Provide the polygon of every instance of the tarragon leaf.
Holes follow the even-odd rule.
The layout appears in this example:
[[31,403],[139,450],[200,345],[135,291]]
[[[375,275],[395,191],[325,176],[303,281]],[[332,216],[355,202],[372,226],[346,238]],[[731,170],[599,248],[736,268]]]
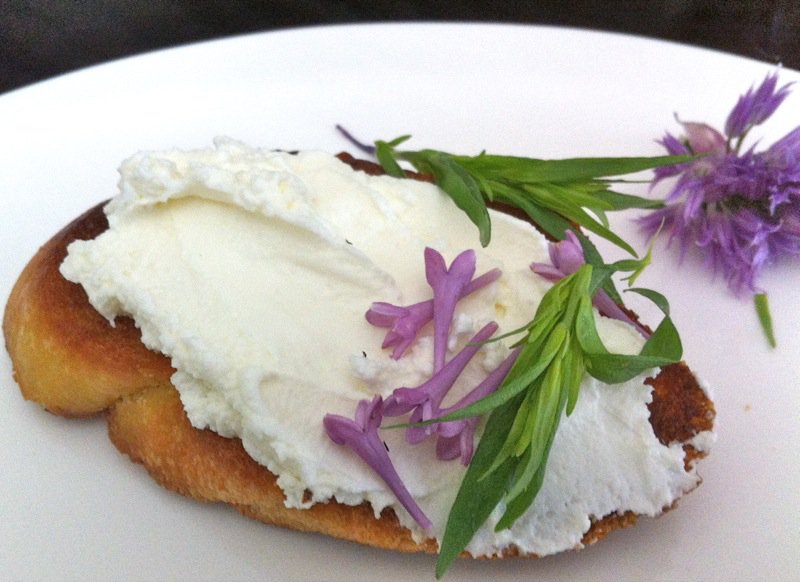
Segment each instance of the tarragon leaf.
[[468,172],[450,157],[445,155],[431,155],[427,160],[431,172],[434,176],[440,188],[448,194],[459,208],[463,210],[474,224],[478,227],[481,245],[488,246],[491,236],[491,223],[486,203],[483,198],[477,182]]
[[587,354],[586,361],[587,372],[595,378],[605,383],[614,384],[625,382],[647,370],[664,366],[675,362],[673,358],[637,355],[628,355],[612,353],[599,353],[597,354]]
[[513,188],[503,185],[491,183],[496,200],[507,203],[521,210],[545,233],[558,240],[563,239],[567,230],[573,227],[570,221],[555,211],[537,204],[530,199],[525,197],[523,193]]
[[656,209],[664,206],[664,202],[659,199],[650,199],[632,195],[620,193],[608,189],[604,189],[594,192],[595,197],[604,201],[614,210],[639,209]]
[[[541,488],[545,475],[547,463],[552,446],[558,427],[558,421],[552,427],[547,441],[544,447],[544,452],[542,457],[532,476],[527,481],[526,487],[512,500],[507,505],[505,512],[495,527],[495,531],[499,531],[511,527],[516,520],[530,507]],[[564,395],[562,391],[561,400],[558,405],[558,416],[563,408],[563,401]]]
[[375,141],[375,154],[377,159],[388,175],[399,178],[403,178],[405,174],[403,170],[398,163],[394,154],[394,150],[391,144],[383,141]]
[[509,180],[531,183],[540,182],[564,182],[586,180],[602,177],[620,176],[646,170],[658,166],[684,162],[692,158],[685,156],[632,157],[606,158],[576,158],[557,160],[548,160],[509,156],[484,154],[470,158],[463,156],[454,156],[463,164],[488,175],[501,176]]
[[[392,148],[394,157],[408,161],[419,171],[433,174],[439,187],[448,194],[478,227],[483,247],[488,244],[491,236],[491,223],[485,201],[508,197],[508,192],[515,191],[512,203],[523,210],[549,234],[562,239],[565,228],[563,221],[575,223],[607,239],[634,255],[632,247],[607,227],[604,211],[637,207],[652,208],[652,202],[642,198],[610,192],[604,179],[662,166],[687,161],[687,156],[669,156],[626,158],[577,158],[561,160],[541,160],[511,156],[501,156],[482,153],[476,156],[455,155],[435,150],[403,151],[395,150],[394,142],[383,142],[383,148]],[[590,217],[582,208],[588,208],[596,214],[596,219]]]
[[625,290],[625,292],[630,292],[639,294],[647,298],[657,306],[665,315],[670,316],[670,307],[667,298],[662,294],[652,289],[644,288],[634,288],[632,287]]
[[505,486],[516,465],[516,459],[510,459],[484,478],[487,467],[493,463],[505,439],[508,429],[519,406],[521,396],[493,410],[489,418],[483,435],[480,440],[463,480],[448,518],[436,566],[436,577],[441,578],[452,563],[461,553],[501,500],[505,492]]

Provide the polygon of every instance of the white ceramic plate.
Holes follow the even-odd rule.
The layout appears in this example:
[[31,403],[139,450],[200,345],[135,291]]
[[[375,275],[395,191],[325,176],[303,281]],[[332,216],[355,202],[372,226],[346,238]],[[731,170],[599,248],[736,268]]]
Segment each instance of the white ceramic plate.
[[[683,46],[623,36],[542,27],[435,24],[314,28],[248,36],[165,51],[99,66],[4,95],[0,99],[0,249],[0,301],[4,302],[19,272],[38,246],[78,213],[115,192],[117,163],[138,149],[205,146],[222,133],[266,147],[340,150],[348,147],[333,129],[340,122],[367,140],[413,133],[413,145],[469,153],[481,151],[545,157],[592,155],[647,155],[661,153],[654,141],[666,129],[677,130],[672,114],[721,125],[738,95],[772,69],[766,64]],[[718,407],[718,444],[699,468],[705,483],[669,514],[620,533],[587,550],[536,561],[462,562],[451,571],[451,580],[490,579],[797,579],[800,575],[800,301],[800,269],[790,263],[769,271],[761,280],[770,293],[780,347],[766,349],[750,302],[733,299],[720,281],[713,282],[693,258],[679,267],[673,251],[660,247],[643,283],[669,295],[690,365],[713,387]],[[103,419],[78,421],[59,419],[22,400],[12,377],[9,359],[3,352],[0,363],[0,577],[6,579],[207,579],[392,580],[433,578],[433,557],[405,556],[261,525],[221,506],[202,505],[162,489],[107,441]],[[767,144],[800,122],[800,94],[795,94],[761,131]],[[641,244],[627,215],[614,219],[620,229]],[[798,72],[783,70],[782,79],[800,81]]]

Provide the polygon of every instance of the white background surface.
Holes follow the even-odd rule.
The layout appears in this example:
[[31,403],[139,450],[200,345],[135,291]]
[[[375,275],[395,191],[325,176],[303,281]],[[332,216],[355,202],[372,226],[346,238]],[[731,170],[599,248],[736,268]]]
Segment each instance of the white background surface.
[[[623,36],[524,26],[384,25],[307,29],[242,37],[137,57],[73,74],[0,96],[0,300],[4,304],[14,280],[34,251],[64,224],[90,206],[114,194],[118,162],[138,149],[207,146],[216,135],[228,135],[256,145],[286,149],[347,149],[333,127],[340,122],[367,140],[413,133],[412,148],[432,147],[471,155],[481,151],[537,157],[661,154],[655,141],[665,130],[678,131],[672,114],[721,126],[738,96],[772,69],[767,65],[708,51]],[[639,282],[669,296],[689,364],[712,387],[717,405],[718,441],[710,457],[699,466],[705,483],[665,516],[616,533],[593,548],[536,561],[459,562],[448,575],[451,580],[597,580],[800,580],[800,283],[798,262],[770,269],[760,281],[769,292],[780,347],[767,349],[750,302],[732,298],[722,281],[713,281],[692,257],[679,267],[674,249],[656,248],[655,263]],[[225,507],[200,504],[158,488],[141,468],[120,455],[106,438],[103,418],[77,422],[57,418],[22,400],[3,352],[0,369],[0,579],[177,579],[396,580],[433,578],[434,557],[399,555],[258,524]],[[756,132],[767,145],[800,123],[799,85],[773,119]],[[616,226],[642,249],[644,244],[628,215],[616,217]],[[800,81],[798,72],[783,70],[782,81]]]

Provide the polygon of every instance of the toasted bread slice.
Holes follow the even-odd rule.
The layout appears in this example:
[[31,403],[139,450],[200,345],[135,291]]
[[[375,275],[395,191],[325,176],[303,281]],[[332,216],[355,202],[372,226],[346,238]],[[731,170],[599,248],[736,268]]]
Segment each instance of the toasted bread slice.
[[[436,552],[435,539],[416,544],[389,508],[377,520],[368,505],[348,506],[333,501],[304,510],[287,508],[275,476],[248,456],[238,439],[226,439],[212,432],[193,428],[185,415],[177,392],[170,383],[172,369],[166,356],[146,350],[132,321],[120,317],[112,326],[91,307],[81,286],[66,281],[57,270],[72,240],[94,238],[108,227],[100,205],[76,219],[44,245],[27,265],[13,289],[4,313],[3,330],[17,381],[24,397],[59,415],[78,417],[106,413],[110,437],[119,450],[143,465],[158,483],[179,493],[203,501],[228,503],[244,514],[263,522],[303,531],[311,531],[372,546],[394,550]],[[651,425],[662,443],[684,442],[687,468],[703,455],[688,443],[697,433],[713,428],[714,406],[687,366],[682,363],[665,367],[652,381]],[[613,513],[595,521],[582,540],[583,545],[594,543],[615,529],[635,524],[635,513]],[[371,173],[380,171],[372,164],[353,160],[352,166]]]
[[39,403],[51,412],[68,417],[89,416],[105,410],[122,396],[138,392],[152,385],[168,385],[173,370],[165,356],[148,351],[139,340],[140,336],[131,319],[121,318],[113,326],[91,307],[82,288],[64,279],[58,269],[66,254],[66,247],[73,240],[94,238],[109,226],[100,204],[79,217],[59,232],[39,250],[24,269],[12,290],[4,315],[3,326],[7,349],[12,359],[15,377],[25,398]]

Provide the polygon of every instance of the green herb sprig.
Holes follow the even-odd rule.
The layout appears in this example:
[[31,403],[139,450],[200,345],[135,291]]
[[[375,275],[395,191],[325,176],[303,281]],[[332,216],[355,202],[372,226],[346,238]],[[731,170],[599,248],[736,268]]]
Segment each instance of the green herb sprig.
[[[564,240],[567,230],[575,231],[583,247],[586,264],[558,282],[545,294],[531,322],[522,331],[520,355],[499,389],[481,400],[431,423],[488,415],[484,431],[449,514],[436,568],[436,577],[441,577],[500,503],[505,509],[495,528],[499,531],[508,528],[530,507],[543,484],[548,457],[562,416],[571,414],[578,400],[581,382],[586,373],[607,384],[622,383],[650,369],[678,362],[682,356],[682,342],[669,314],[667,298],[652,289],[628,288],[654,302],[665,316],[636,356],[608,352],[598,333],[591,299],[602,288],[616,303],[623,303],[611,277],[623,271],[630,286],[650,262],[652,246],[643,258],[638,258],[634,248],[610,229],[606,213],[633,208],[662,208],[663,202],[617,192],[611,189],[612,178],[688,160],[683,156],[542,160],[482,153],[476,156],[455,155],[435,150],[401,151],[396,148],[410,138],[405,135],[391,141],[376,141],[374,153],[388,175],[406,177],[400,162],[408,162],[418,171],[432,175],[440,188],[463,210],[478,229],[483,247],[491,241],[491,221],[487,203],[500,202],[523,211],[539,228],[556,240]],[[592,232],[630,253],[634,257],[607,265],[581,229]]]
[[418,171],[432,175],[440,188],[448,194],[478,228],[481,244],[487,247],[491,238],[491,221],[486,202],[504,203],[522,210],[546,233],[559,240],[563,239],[565,231],[577,225],[606,239],[635,256],[636,251],[608,227],[607,213],[632,208],[649,209],[662,208],[663,202],[613,191],[609,178],[685,161],[690,158],[677,156],[611,158],[578,158],[558,160],[546,160],[482,153],[476,156],[455,155],[432,149],[413,151],[398,150],[397,146],[407,141],[411,136],[402,136],[392,141],[375,141],[375,155],[388,174],[397,177],[405,177],[400,161],[407,161]]
[[509,527],[530,507],[542,485],[549,452],[563,414],[570,415],[577,401],[584,372],[609,385],[624,382],[647,370],[679,361],[682,356],[682,343],[670,316],[667,299],[653,290],[629,288],[651,300],[664,312],[664,318],[636,356],[609,353],[598,334],[592,303],[593,294],[608,283],[612,274],[619,271],[634,271],[640,268],[636,261],[621,261],[612,265],[586,264],[575,273],[555,284],[545,295],[520,344],[522,349],[516,363],[497,392],[438,421],[489,415],[485,430],[464,478],[449,515],[437,565],[437,577],[441,576],[466,546],[497,505],[503,501],[506,510],[495,527],[498,531]]

